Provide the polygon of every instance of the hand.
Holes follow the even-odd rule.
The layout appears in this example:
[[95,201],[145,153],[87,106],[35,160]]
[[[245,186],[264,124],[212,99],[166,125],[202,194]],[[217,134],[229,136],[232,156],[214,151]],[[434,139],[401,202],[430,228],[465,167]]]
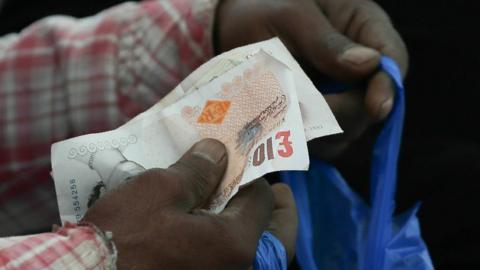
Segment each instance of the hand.
[[[296,216],[293,200],[285,186],[274,186],[273,191],[265,180],[261,179],[241,190],[219,215],[211,214],[201,209],[215,190],[222,178],[228,162],[227,154],[224,145],[214,140],[204,140],[194,145],[177,163],[166,169],[155,169],[146,171],[127,184],[99,199],[86,213],[84,221],[91,222],[103,230],[113,232],[113,238],[118,250],[118,269],[196,269],[203,267],[210,269],[248,269],[253,262],[259,237],[268,226],[272,226],[272,231],[286,247],[289,257],[293,256],[295,239],[296,231]],[[275,204],[273,215],[274,200],[280,193],[285,194]]]
[[400,66],[403,75],[407,73],[408,57],[405,45],[386,14],[375,2],[368,0],[223,0],[218,8],[216,24],[216,47],[220,52],[246,44],[279,36],[314,81],[324,77],[345,82],[367,82],[367,90],[360,89],[346,93],[324,96],[345,132],[346,133],[332,137],[323,143],[314,142],[315,146],[323,157],[332,158],[338,155],[363,133],[371,125],[386,118],[392,108],[394,96],[392,85],[386,74],[377,71],[381,53],[394,58]]
[[273,195],[275,200],[273,213],[272,214],[272,218],[267,230],[277,237],[284,245],[288,256],[288,262],[291,262],[295,253],[295,246],[297,237],[298,221],[296,206],[292,192],[288,186],[281,183],[277,183],[272,186]]

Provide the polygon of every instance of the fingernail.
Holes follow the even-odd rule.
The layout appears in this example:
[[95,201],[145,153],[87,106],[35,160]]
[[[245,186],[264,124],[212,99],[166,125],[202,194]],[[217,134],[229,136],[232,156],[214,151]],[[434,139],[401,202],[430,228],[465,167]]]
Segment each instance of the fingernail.
[[393,99],[391,98],[389,98],[387,99],[381,103],[379,111],[379,120],[383,120],[384,119],[388,116],[392,109],[393,105]]
[[343,61],[356,65],[361,65],[370,61],[377,57],[378,57],[379,53],[377,51],[370,48],[360,46],[356,46],[351,48],[347,50],[342,54],[340,59]]
[[217,164],[221,162],[225,158],[227,154],[225,147],[222,143],[216,140],[212,139],[206,139],[199,142],[193,146],[192,150],[192,154],[203,159],[207,160],[213,164]]

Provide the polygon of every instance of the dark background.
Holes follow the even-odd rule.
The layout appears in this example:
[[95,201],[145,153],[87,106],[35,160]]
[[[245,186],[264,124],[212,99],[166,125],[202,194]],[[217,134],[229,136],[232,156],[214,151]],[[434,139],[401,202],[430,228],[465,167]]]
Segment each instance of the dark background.
[[[407,44],[410,54],[410,70],[406,79],[407,99],[407,110],[403,149],[401,154],[399,183],[397,199],[398,211],[406,210],[419,200],[424,203],[419,214],[424,238],[428,246],[437,269],[480,269],[480,221],[478,214],[480,187],[480,120],[480,81],[480,56],[477,38],[479,26],[476,1],[449,1],[377,0],[388,13]],[[6,0],[0,10],[0,35],[18,31],[40,18],[54,14],[65,14],[81,17],[88,16],[123,1],[115,0],[38,1]],[[352,147],[343,158],[334,162],[347,179],[368,179],[370,148],[374,135],[366,134],[356,146]],[[368,182],[349,183],[364,196],[368,196]]]

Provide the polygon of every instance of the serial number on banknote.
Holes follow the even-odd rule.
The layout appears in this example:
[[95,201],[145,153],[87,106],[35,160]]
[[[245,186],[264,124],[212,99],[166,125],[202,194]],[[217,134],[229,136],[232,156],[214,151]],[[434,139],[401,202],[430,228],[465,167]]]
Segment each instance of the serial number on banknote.
[[70,189],[72,201],[73,208],[75,216],[77,222],[79,222],[81,218],[81,208],[79,198],[79,194],[77,188],[77,183],[76,179],[71,179],[70,182]]

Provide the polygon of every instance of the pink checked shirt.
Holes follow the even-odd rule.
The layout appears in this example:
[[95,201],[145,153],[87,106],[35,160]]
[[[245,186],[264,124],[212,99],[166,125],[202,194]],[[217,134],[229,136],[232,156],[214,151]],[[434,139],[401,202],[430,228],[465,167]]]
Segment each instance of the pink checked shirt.
[[50,174],[50,147],[53,142],[88,133],[103,131],[115,128],[149,107],[162,98],[193,70],[212,56],[212,28],[215,0],[150,0],[139,4],[127,3],[112,8],[92,17],[80,20],[64,16],[55,16],[39,21],[18,34],[13,34],[0,38],[0,269],[111,269],[115,267],[115,251],[108,235],[98,231],[92,226],[67,225],[56,232],[13,237],[9,236],[44,230],[58,221],[58,211],[53,183]]

